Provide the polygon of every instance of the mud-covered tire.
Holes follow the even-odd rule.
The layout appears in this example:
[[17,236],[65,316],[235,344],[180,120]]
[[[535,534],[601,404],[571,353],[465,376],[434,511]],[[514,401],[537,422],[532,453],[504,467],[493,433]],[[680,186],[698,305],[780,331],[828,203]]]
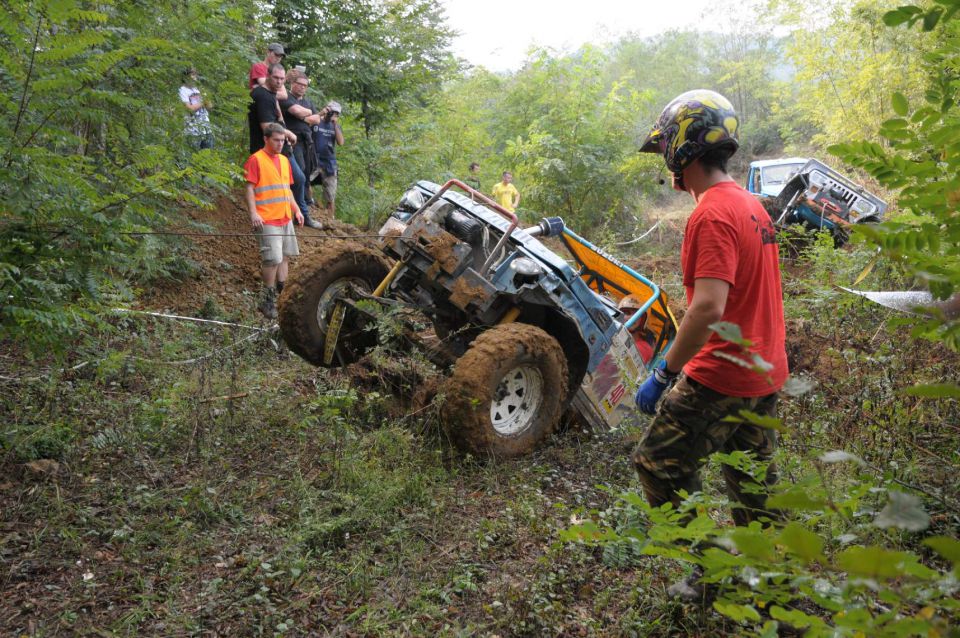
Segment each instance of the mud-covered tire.
[[512,323],[491,328],[478,336],[467,351],[457,362],[443,389],[445,401],[441,409],[442,420],[451,438],[460,449],[478,456],[515,457],[529,453],[551,434],[556,427],[567,403],[567,362],[560,344],[542,329],[528,324]]
[[[384,279],[390,268],[388,261],[377,251],[353,242],[339,241],[324,244],[322,252],[301,260],[291,274],[278,301],[279,324],[282,337],[292,351],[313,365],[323,365],[325,339],[328,319],[338,295],[354,286],[369,293]],[[348,309],[338,341],[337,354],[329,367],[335,367],[352,363],[377,344],[376,331],[369,330],[364,319]]]

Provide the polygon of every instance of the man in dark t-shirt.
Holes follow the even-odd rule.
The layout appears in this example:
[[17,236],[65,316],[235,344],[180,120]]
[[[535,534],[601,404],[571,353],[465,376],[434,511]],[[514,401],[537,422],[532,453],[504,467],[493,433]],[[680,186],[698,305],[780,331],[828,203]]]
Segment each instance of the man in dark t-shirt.
[[283,153],[290,161],[294,179],[293,194],[299,208],[304,215],[305,224],[313,228],[323,227],[309,217],[305,195],[306,177],[291,150],[298,142],[298,138],[286,125],[277,95],[278,91],[283,87],[286,79],[286,72],[282,65],[278,63],[268,66],[268,75],[264,85],[255,87],[251,92],[251,101],[248,115],[250,139],[250,153],[254,153],[264,146],[263,128],[274,121],[286,127],[286,142],[283,148]]
[[[289,98],[279,100],[282,114],[288,128],[297,136],[298,142],[292,149],[295,159],[306,176],[310,176],[316,165],[315,153],[311,129],[311,125],[320,122],[320,117],[311,99],[306,95],[310,80],[301,68],[295,68],[288,73],[287,78],[289,85]],[[305,198],[308,205],[314,206],[312,190],[308,178],[305,185]]]

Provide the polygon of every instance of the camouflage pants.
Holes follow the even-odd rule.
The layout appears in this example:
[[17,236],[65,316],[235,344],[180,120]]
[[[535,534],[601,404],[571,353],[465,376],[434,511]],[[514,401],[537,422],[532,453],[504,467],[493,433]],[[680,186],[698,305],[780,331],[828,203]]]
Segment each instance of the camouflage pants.
[[[683,375],[662,401],[658,412],[632,456],[648,502],[655,507],[670,501],[679,506],[678,491],[682,489],[692,493],[702,489],[699,471],[708,456],[714,452],[752,451],[760,461],[770,461],[776,447],[776,431],[748,424],[723,422],[723,418],[744,409],[760,415],[776,416],[777,394],[751,398],[731,397],[712,390]],[[764,510],[766,493],[752,493],[743,489],[745,483],[755,483],[754,478],[724,463],[723,474],[730,496],[742,506],[734,509],[733,518],[737,525],[745,525],[760,516],[775,517],[774,513]],[[776,467],[770,462],[764,481],[768,487],[777,481]]]

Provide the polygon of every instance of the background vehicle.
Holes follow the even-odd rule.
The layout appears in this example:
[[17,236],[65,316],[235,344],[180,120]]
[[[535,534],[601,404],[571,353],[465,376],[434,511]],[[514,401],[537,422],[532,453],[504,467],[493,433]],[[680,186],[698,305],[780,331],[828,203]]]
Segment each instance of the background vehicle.
[[[832,233],[838,246],[847,240],[849,225],[856,223],[875,223],[880,221],[887,208],[887,203],[858,184],[823,163],[813,159],[808,160],[789,177],[774,197],[753,189],[757,183],[763,189],[763,175],[775,169],[785,173],[787,167],[793,167],[798,157],[788,160],[775,160],[782,163],[756,167],[752,163],[748,179],[748,190],[757,193],[768,212],[778,227],[794,223],[803,224],[809,228],[828,230]],[[777,185],[769,184],[767,192],[772,192]]]
[[[298,266],[280,300],[280,328],[292,351],[314,364],[332,367],[352,363],[377,344],[377,308],[410,308],[429,319],[443,347],[426,347],[411,328],[406,332],[412,347],[421,347],[446,371],[441,414],[452,439],[464,450],[480,455],[515,456],[531,451],[554,430],[563,412],[571,406],[593,427],[614,427],[633,410],[633,389],[670,347],[678,327],[658,286],[565,227],[561,218],[547,218],[531,228],[519,229],[517,217],[463,183],[453,179],[442,186],[421,180],[403,196],[400,207],[381,229],[380,251],[351,242],[338,242]],[[628,293],[640,296],[645,306],[626,322],[616,302]],[[571,253],[573,266],[540,240],[553,236]],[[639,337],[652,346],[652,355],[643,358],[635,343]]]
[[806,158],[793,157],[770,160],[760,160],[751,162],[747,178],[746,189],[750,192],[763,197],[774,198],[778,196],[789,179],[803,167],[808,162]]

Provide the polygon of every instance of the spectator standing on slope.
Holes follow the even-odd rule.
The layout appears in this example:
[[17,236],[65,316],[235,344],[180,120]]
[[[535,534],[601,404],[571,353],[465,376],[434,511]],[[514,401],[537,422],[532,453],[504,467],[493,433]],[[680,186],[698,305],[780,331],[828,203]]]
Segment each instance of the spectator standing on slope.
[[514,212],[520,201],[520,195],[517,189],[512,183],[512,173],[505,170],[502,174],[502,180],[494,185],[492,191],[493,198],[498,204],[511,213]]
[[342,109],[340,103],[331,100],[320,112],[320,121],[312,127],[313,136],[316,153],[317,167],[311,177],[311,181],[315,184],[320,184],[323,202],[329,219],[335,219],[335,203],[338,184],[338,166],[336,156],[336,146],[344,144],[344,137],[339,122]]
[[[258,86],[265,86],[269,73],[268,68],[274,64],[281,64],[286,54],[283,46],[278,43],[272,43],[268,45],[264,60],[253,64],[250,69],[248,79],[248,87],[251,91]],[[279,97],[284,100],[287,96],[285,86],[279,89]]]
[[252,154],[244,164],[246,183],[246,200],[251,226],[257,235],[261,260],[261,273],[264,287],[259,309],[269,319],[277,318],[276,297],[283,289],[288,273],[289,258],[299,254],[293,220],[302,225],[304,220],[290,188],[293,183],[292,165],[282,153],[286,140],[287,132],[281,124],[272,121],[264,127],[265,146]]
[[184,72],[183,82],[179,90],[179,98],[189,112],[186,118],[186,132],[194,147],[198,149],[212,149],[215,145],[208,111],[210,104],[208,100],[204,100],[197,84],[198,77],[196,69],[191,68]]
[[249,116],[250,140],[250,152],[254,153],[264,146],[264,130],[269,123],[279,123],[284,126],[286,141],[283,148],[283,154],[290,160],[294,180],[293,193],[298,206],[305,219],[308,226],[316,228],[318,224],[310,218],[305,198],[306,177],[293,155],[292,147],[298,143],[297,136],[285,126],[278,98],[278,92],[284,85],[287,73],[281,64],[273,64],[268,67],[268,76],[264,85],[255,87],[252,91]]
[[[285,125],[297,136],[298,143],[292,149],[294,158],[305,175],[312,175],[316,168],[316,156],[311,126],[321,122],[321,117],[313,103],[306,95],[310,80],[302,68],[295,68],[288,73],[287,78],[289,85],[289,97],[279,101]],[[309,179],[305,179],[304,188],[305,188],[304,201],[309,208],[315,205]],[[323,228],[319,220],[310,220],[307,224],[314,228]]]
[[480,170],[480,165],[476,161],[469,164],[469,174],[463,178],[463,182],[472,188],[478,191],[481,189],[481,184],[479,172]]

